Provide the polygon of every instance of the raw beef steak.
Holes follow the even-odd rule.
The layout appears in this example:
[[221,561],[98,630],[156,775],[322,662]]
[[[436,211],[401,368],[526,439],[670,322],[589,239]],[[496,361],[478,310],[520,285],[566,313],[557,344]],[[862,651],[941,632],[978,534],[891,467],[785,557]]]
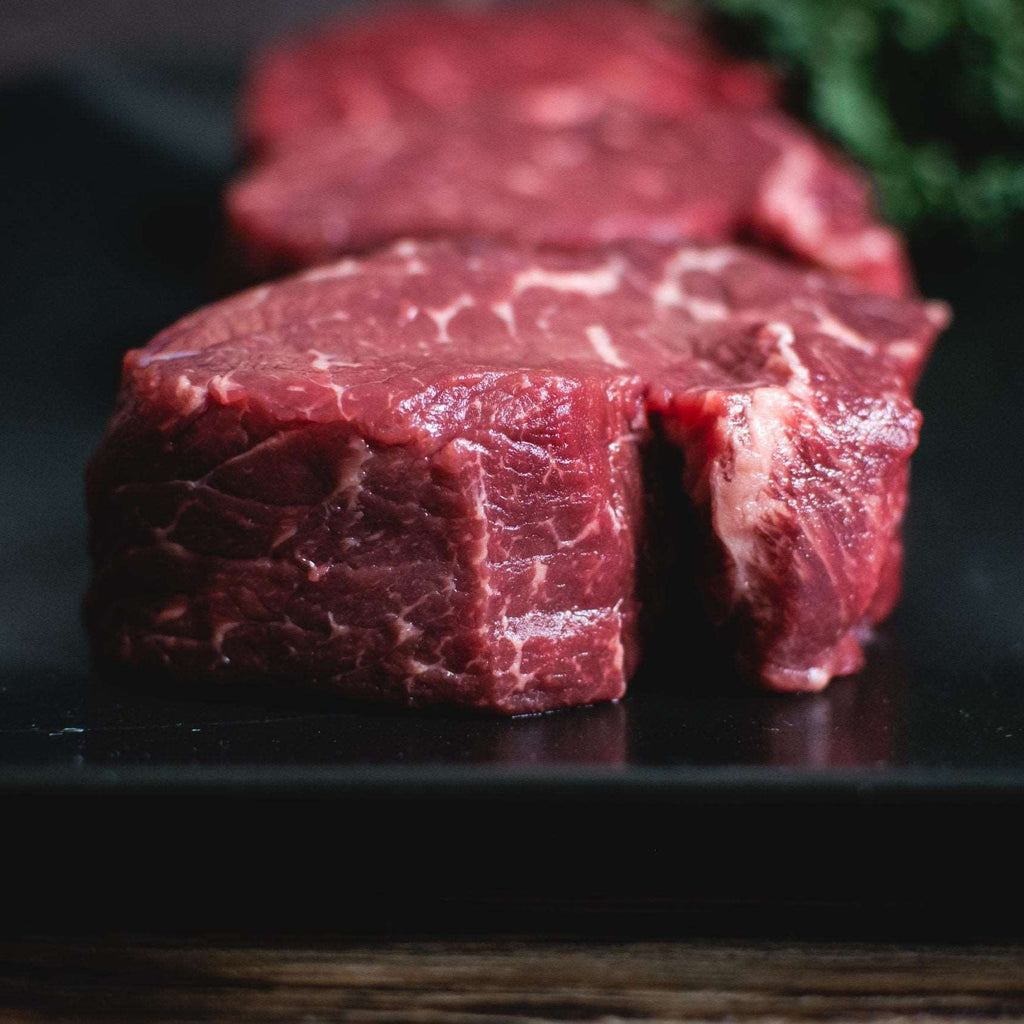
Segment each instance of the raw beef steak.
[[710,104],[759,107],[774,100],[775,82],[762,68],[726,58],[693,22],[621,0],[570,0],[566,3],[494,6],[472,10],[422,6],[339,23],[305,38],[279,45],[256,62],[243,97],[243,134],[258,152],[288,144],[310,130],[326,125],[367,125],[403,116],[450,110],[497,98],[520,116],[546,123],[562,123],[593,114],[594,106],[611,99],[662,113],[675,113]]
[[753,235],[787,249],[800,258],[850,277],[875,291],[899,295],[910,290],[910,275],[898,236],[876,221],[869,187],[861,175],[782,114],[704,108],[671,119],[623,107],[607,107],[598,115],[563,126],[525,122],[503,115],[500,109],[479,107],[462,113],[390,121],[359,129],[331,127],[312,134],[283,155],[259,163],[229,190],[226,206],[248,270],[258,276],[303,266],[404,236],[482,235],[514,242],[572,247],[634,239],[669,243],[683,240],[728,241]]
[[[196,681],[271,681],[417,705],[437,701],[516,714],[619,697],[638,660],[636,555],[643,532],[641,450],[654,432],[681,448],[704,561],[698,586],[746,672],[775,690],[814,690],[861,665],[861,642],[896,598],[908,463],[920,425],[910,394],[943,316],[942,308],[882,297],[740,248],[629,246],[575,254],[542,254],[480,242],[402,243],[364,259],[349,259],[212,304],[126,356],[120,402],[88,477],[95,573],[87,614],[102,657]],[[704,626],[682,620],[673,626],[682,649]]]

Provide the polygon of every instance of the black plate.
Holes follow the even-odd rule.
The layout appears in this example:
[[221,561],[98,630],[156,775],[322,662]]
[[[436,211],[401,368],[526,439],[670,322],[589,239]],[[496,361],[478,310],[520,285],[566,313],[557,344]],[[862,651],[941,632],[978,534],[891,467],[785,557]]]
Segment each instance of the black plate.
[[[161,795],[160,836],[181,827],[159,850],[178,852],[197,811],[187,800],[221,793],[234,799],[216,834],[260,847],[272,825],[265,798],[287,796],[348,801],[349,809],[393,801],[420,838],[437,830],[462,843],[495,806],[518,806],[519,820],[558,822],[566,849],[647,850],[676,815],[707,824],[714,807],[746,808],[743,828],[754,828],[751,808],[790,808],[785,843],[768,841],[760,818],[758,863],[782,870],[824,825],[823,809],[899,806],[901,811],[800,864],[863,860],[872,848],[913,841],[903,810],[916,806],[1018,801],[1024,794],[1024,349],[1023,245],[1017,240],[986,251],[944,241],[917,245],[922,289],[954,304],[956,323],[943,338],[919,393],[927,424],[914,472],[905,598],[859,677],[836,682],[823,695],[798,698],[721,689],[693,664],[682,641],[674,671],[639,681],[621,704],[510,721],[441,714],[398,714],[343,705],[296,706],[279,697],[236,702],[129,693],[91,677],[77,611],[87,572],[80,475],[110,407],[120,353],[217,292],[218,192],[231,169],[234,63],[207,67],[151,59],[106,62],[4,87],[0,102],[5,158],[0,166],[2,508],[0,612],[0,790],[6,823],[27,821],[42,794],[62,801],[43,833],[27,828],[26,860],[70,833],[124,837],[156,825],[149,799]],[[422,821],[422,802],[474,800],[473,818],[449,807],[445,827]],[[646,875],[658,891],[679,891],[668,845]],[[530,856],[501,840],[505,868],[519,878]],[[100,822],[85,795],[128,799]],[[628,805],[640,816],[609,823],[609,808]],[[941,846],[933,832],[923,832],[913,849]],[[277,805],[273,828],[298,827]]]

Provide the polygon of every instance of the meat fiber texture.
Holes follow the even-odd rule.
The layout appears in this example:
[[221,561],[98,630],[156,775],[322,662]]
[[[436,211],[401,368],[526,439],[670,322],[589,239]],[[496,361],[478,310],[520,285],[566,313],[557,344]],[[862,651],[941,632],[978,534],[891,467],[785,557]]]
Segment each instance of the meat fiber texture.
[[570,0],[561,3],[509,4],[470,9],[423,6],[394,10],[357,20],[349,18],[299,39],[281,43],[260,58],[250,74],[242,102],[242,132],[254,151],[262,153],[287,146],[311,130],[326,126],[359,126],[456,110],[471,104],[497,100],[522,118],[559,125],[591,113],[604,101],[622,102],[657,113],[672,114],[711,104],[758,108],[771,102],[777,93],[774,78],[760,67],[725,57],[694,21],[621,0]]
[[[349,258],[203,308],[126,356],[119,404],[87,475],[95,573],[86,613],[101,658],[194,683],[275,683],[409,705],[440,703],[514,714],[618,698],[638,663],[638,559],[645,532],[644,492],[667,482],[643,479],[643,450],[656,435],[683,452],[685,491],[693,510],[683,542],[699,546],[701,574],[681,586],[701,593],[709,618],[734,647],[741,670],[772,690],[814,690],[862,665],[862,642],[897,597],[908,463],[921,423],[910,394],[945,314],[942,307],[883,297],[740,247],[626,245],[583,253],[539,253],[484,241],[403,242],[364,259]],[[707,626],[689,617],[672,625],[682,652]]]
[[869,185],[855,170],[782,113],[705,107],[667,117],[629,107],[604,105],[596,115],[566,124],[541,123],[508,115],[504,107],[477,107],[457,113],[389,120],[362,128],[329,127],[309,134],[283,154],[258,163],[227,191],[227,213],[249,274],[265,277],[407,236],[486,236],[517,243],[573,248],[639,238],[665,244],[685,240],[722,242],[754,237],[885,294],[902,295],[913,289],[900,237],[876,220]]

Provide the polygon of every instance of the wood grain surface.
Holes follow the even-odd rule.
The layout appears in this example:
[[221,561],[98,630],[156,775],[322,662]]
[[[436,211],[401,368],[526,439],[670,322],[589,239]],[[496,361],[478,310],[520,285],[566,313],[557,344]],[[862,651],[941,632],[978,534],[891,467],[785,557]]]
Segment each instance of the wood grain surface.
[[145,1024],[149,1022],[292,1021],[367,1024],[520,1024],[524,1022],[729,1021],[925,1022],[1024,1020],[1024,947],[943,947],[828,944],[531,941],[523,938],[496,941],[363,943],[340,941],[305,944],[285,941],[128,939],[97,941],[39,940],[0,943],[0,1023],[11,1024],[76,1021]]

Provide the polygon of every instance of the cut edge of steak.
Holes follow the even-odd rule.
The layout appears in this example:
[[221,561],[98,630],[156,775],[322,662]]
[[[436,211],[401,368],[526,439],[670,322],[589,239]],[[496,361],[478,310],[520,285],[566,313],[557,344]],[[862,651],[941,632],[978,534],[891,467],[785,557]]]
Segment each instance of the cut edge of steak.
[[[438,703],[518,714],[618,698],[637,663],[633,563],[639,519],[635,444],[623,440],[642,428],[638,382],[514,370],[467,374],[447,380],[431,401],[482,410],[466,436],[418,437],[398,442],[359,418],[300,426],[283,420],[237,392],[187,397],[201,404],[168,434],[167,421],[150,415],[179,403],[178,394],[151,395],[122,411],[113,444],[92,463],[93,553],[99,568],[87,608],[102,658],[188,678],[244,683],[276,676],[359,698],[418,706]],[[169,444],[175,452],[162,458],[189,481],[126,481],[109,492],[111,474],[122,474],[125,449],[156,465]],[[516,521],[515,534],[495,528],[494,519]]]
[[896,598],[908,459],[916,444],[919,418],[909,395],[945,314],[941,306],[884,299],[738,248],[628,246],[589,254],[535,253],[484,243],[403,243],[363,260],[348,259],[201,309],[127,357],[119,408],[88,473],[95,577],[88,605],[92,634],[102,659],[208,682],[273,681],[410,704],[448,703],[512,714],[619,697],[637,659],[636,571],[643,532],[641,452],[649,415],[685,455],[685,487],[704,535],[700,587],[708,613],[730,639],[746,672],[774,690],[813,690],[860,666],[863,639]]

